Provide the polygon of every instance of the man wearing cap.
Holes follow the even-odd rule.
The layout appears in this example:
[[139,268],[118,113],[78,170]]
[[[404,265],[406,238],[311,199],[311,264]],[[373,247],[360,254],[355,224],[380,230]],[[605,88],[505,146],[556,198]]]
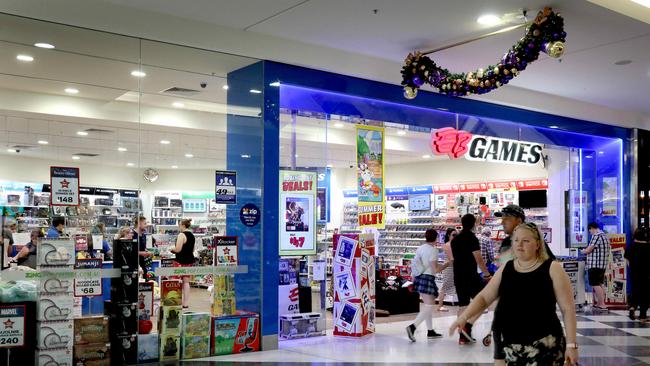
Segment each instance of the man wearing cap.
[[[502,211],[494,213],[496,217],[501,217],[503,229],[507,236],[502,242],[499,252],[499,256],[498,261],[500,266],[504,264],[513,258],[511,250],[512,245],[511,236],[516,227],[524,223],[526,218],[524,210],[518,205],[511,204],[502,209]],[[504,364],[505,355],[498,325],[498,319],[494,317],[492,325],[492,333],[494,344],[494,356],[495,364]],[[556,258],[551,251],[546,242],[545,243],[546,249],[550,259],[555,260]]]

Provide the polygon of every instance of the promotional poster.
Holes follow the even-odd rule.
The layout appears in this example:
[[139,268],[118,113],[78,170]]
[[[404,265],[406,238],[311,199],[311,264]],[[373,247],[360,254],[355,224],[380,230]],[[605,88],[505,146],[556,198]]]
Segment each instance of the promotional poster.
[[52,166],[50,170],[51,199],[50,203],[54,206],[78,206],[80,194],[79,187],[79,168],[71,167],[56,167]]
[[624,257],[626,245],[626,234],[606,234],[610,241],[611,249],[611,255],[608,267],[605,273],[606,303],[609,305],[626,305],[627,284],[626,267],[627,265]]
[[371,126],[357,125],[356,134],[357,140],[356,144],[357,150],[357,180],[358,202],[358,218],[360,228],[371,227],[381,229],[385,228],[384,178],[384,162],[383,158],[384,148],[384,128]]
[[280,171],[280,212],[284,212],[284,216],[279,221],[280,256],[293,255],[316,255],[316,208],[317,178],[316,173],[310,172],[288,171]]

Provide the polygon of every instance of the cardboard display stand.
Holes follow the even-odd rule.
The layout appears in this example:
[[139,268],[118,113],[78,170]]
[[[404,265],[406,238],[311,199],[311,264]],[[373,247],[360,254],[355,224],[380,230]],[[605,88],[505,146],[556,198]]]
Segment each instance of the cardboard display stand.
[[340,235],[336,234],[333,239],[334,243],[334,266],[333,277],[335,294],[334,307],[334,336],[360,337],[374,333],[375,329],[375,239],[373,234],[350,234]]

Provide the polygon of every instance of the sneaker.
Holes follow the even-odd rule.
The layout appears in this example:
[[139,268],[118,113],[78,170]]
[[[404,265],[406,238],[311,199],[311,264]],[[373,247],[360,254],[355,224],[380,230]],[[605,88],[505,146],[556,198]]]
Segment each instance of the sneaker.
[[415,325],[412,324],[407,327],[406,328],[407,335],[411,342],[416,342],[416,339],[414,334],[416,329]]
[[472,327],[470,324],[466,324],[461,330],[461,334],[468,342],[475,343],[476,341],[476,339],[472,337],[471,330],[472,332]]
[[438,333],[434,330],[428,330],[427,334],[427,338],[432,339],[439,338],[443,337],[443,335]]
[[629,309],[629,313],[628,315],[630,320],[636,320],[635,312],[635,308],[631,308]]
[[461,332],[460,331],[459,338],[459,342],[458,340],[459,345],[464,345],[472,342]]

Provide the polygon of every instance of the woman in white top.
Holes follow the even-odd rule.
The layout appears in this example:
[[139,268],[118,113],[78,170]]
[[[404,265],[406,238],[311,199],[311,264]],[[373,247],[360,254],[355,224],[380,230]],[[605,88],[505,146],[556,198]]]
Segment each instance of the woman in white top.
[[419,293],[423,300],[420,310],[414,322],[406,328],[407,334],[411,341],[415,343],[415,330],[422,322],[426,321],[428,331],[427,336],[429,338],[443,337],[433,329],[432,320],[432,314],[435,300],[438,295],[438,289],[435,283],[435,273],[440,271],[438,264],[438,251],[436,245],[438,234],[435,229],[428,229],[425,233],[426,242],[418,248],[414,259],[411,266],[414,283],[413,287],[415,291]]

